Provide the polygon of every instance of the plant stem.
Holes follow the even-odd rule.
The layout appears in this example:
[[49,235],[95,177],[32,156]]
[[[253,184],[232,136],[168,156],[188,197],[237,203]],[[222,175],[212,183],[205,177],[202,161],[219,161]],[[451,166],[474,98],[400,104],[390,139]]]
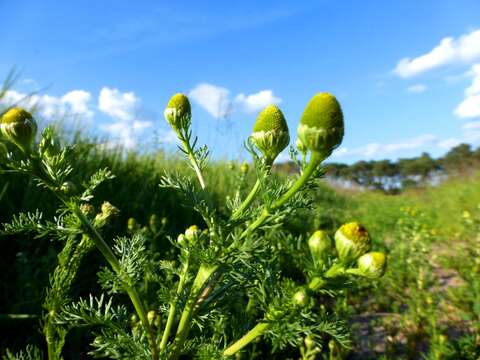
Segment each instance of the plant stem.
[[178,304],[177,300],[183,291],[184,287],[187,277],[189,265],[188,259],[182,273],[180,277],[177,289],[176,296],[177,294],[177,299],[174,299],[170,304],[169,314],[160,345],[160,352],[164,351],[166,347],[171,330],[175,317],[176,312]]
[[232,214],[231,219],[231,220],[235,220],[239,218],[252,202],[260,189],[260,180],[257,180],[247,197],[244,200],[238,209]]
[[174,342],[172,353],[170,356],[170,360],[176,360],[180,355],[183,346],[191,326],[191,321],[197,300],[200,295],[203,288],[214,272],[218,269],[218,265],[202,264],[198,271],[194,281],[179,323]]
[[202,189],[205,189],[206,187],[205,181],[197,160],[189,143],[182,134],[179,134],[179,138],[181,141],[185,151],[188,155],[188,157],[196,174]]
[[[86,229],[92,240],[96,246],[117,274],[121,274],[121,267],[114,253],[106,243],[103,238],[82,212],[78,205],[69,206],[71,207],[73,213],[78,217],[82,224]],[[132,303],[141,322],[146,331],[147,338],[149,343],[152,354],[152,360],[158,360],[158,354],[155,340],[152,328],[148,322],[145,309],[138,293],[135,288],[127,284],[124,284],[125,290],[130,298]]]
[[297,180],[288,191],[287,191],[276,201],[268,208],[266,206],[263,211],[258,218],[245,229],[240,238],[242,239],[262,225],[263,223],[269,216],[271,211],[274,211],[278,209],[286,203],[307,181],[322,160],[322,158],[320,154],[316,152],[312,152],[310,161],[308,165]]
[[264,334],[267,329],[268,331],[270,324],[263,321],[257,324],[257,325],[241,338],[234,343],[226,349],[223,353],[224,356],[232,356],[258,337]]

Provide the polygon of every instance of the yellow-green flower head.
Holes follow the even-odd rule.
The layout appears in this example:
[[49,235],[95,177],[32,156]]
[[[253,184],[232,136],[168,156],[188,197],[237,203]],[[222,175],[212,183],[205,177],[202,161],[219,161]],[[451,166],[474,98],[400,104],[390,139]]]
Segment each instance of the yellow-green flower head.
[[378,252],[368,252],[358,258],[357,262],[358,274],[367,277],[371,279],[375,279],[379,278],[384,275],[386,268],[387,263],[385,254]]
[[308,245],[313,258],[317,261],[322,262],[324,261],[327,254],[331,251],[332,247],[332,242],[330,238],[326,232],[321,230],[316,230],[311,236],[308,241]]
[[30,113],[23,109],[16,107],[9,109],[9,110],[1,116],[0,123],[0,131],[3,136],[10,141],[15,144],[25,153],[29,153],[37,131],[37,126],[36,122]]
[[152,325],[153,325],[155,319],[157,315],[156,311],[154,310],[150,310],[147,314],[147,319],[149,324]]
[[166,109],[165,107],[164,115],[167,121],[172,127],[173,129],[177,131],[181,129],[186,129],[189,127],[191,120],[191,106],[187,96],[180,93],[173,95],[167,104]]
[[254,125],[252,134],[251,135],[251,140],[269,162],[273,162],[280,152],[284,150],[287,147],[290,140],[288,126],[284,116],[280,109],[274,105],[269,105],[260,112]]
[[344,133],[344,129],[343,114],[340,105],[335,97],[328,93],[318,93],[311,99],[304,110],[297,130],[298,136],[301,141],[307,149],[320,153],[324,159],[328,157],[331,153],[342,141]]
[[371,240],[367,230],[362,225],[357,222],[353,222],[342,225],[335,234],[335,246],[340,260],[345,263],[353,261],[370,250]]
[[195,241],[198,236],[199,236],[201,232],[197,225],[191,225],[185,232],[185,236],[187,240],[191,242]]
[[92,216],[95,212],[95,210],[94,206],[88,203],[84,203],[80,205],[80,209],[84,215],[88,216]]

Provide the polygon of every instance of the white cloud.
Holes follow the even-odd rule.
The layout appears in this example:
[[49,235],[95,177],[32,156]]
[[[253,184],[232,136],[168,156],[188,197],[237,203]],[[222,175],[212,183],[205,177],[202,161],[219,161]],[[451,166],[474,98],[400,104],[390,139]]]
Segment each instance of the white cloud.
[[118,89],[106,87],[103,87],[100,92],[98,103],[99,110],[112,117],[121,121],[132,121],[139,106],[140,101],[133,92],[121,93]]
[[470,73],[473,78],[472,83],[465,91],[465,96],[464,100],[460,103],[454,111],[455,115],[461,118],[471,118],[480,117],[480,64],[473,65]]
[[202,83],[197,85],[194,89],[190,91],[189,96],[209,113],[216,119],[221,119],[225,118],[229,115],[232,110],[232,105],[229,97],[230,91],[227,89],[210,84],[206,83]]
[[425,54],[412,59],[407,57],[400,60],[393,72],[401,77],[406,78],[414,76],[438,67],[455,63],[468,63],[480,58],[480,30],[475,30],[456,39],[452,37],[443,38],[438,45],[429,52]]
[[419,93],[424,92],[427,88],[427,86],[423,84],[415,84],[407,88],[408,92],[415,93]]
[[262,90],[257,93],[246,95],[242,93],[236,96],[234,101],[237,106],[242,108],[243,111],[247,113],[254,113],[259,111],[268,105],[273,104],[277,104],[281,102],[280,98],[274,96],[272,90]]
[[236,95],[232,101],[229,90],[221,87],[206,83],[201,83],[192,90],[190,91],[189,96],[215,118],[218,119],[223,119],[227,117],[233,112],[240,111],[246,113],[253,113],[257,112],[269,104],[277,104],[281,102],[280,98],[274,96],[273,91],[268,89],[259,91],[259,92],[247,95],[243,93]]
[[349,156],[376,157],[376,156],[388,154],[403,150],[416,149],[428,145],[435,144],[438,140],[436,136],[431,134],[426,134],[411,139],[407,139],[401,142],[388,144],[372,143],[359,147],[351,149],[344,147],[339,148],[333,153],[332,157],[337,158]]
[[43,117],[50,119],[54,117],[77,116],[88,118],[93,117],[93,112],[90,108],[89,104],[91,99],[91,95],[89,92],[82,90],[73,90],[59,97],[53,96],[46,94],[42,95],[34,94],[32,95],[15,91],[16,90],[8,90],[1,102],[7,106],[16,105],[22,106],[28,108],[36,108],[39,114]]
[[148,120],[140,119],[138,115],[141,103],[141,100],[136,96],[134,92],[122,92],[115,88],[103,87],[100,92],[98,100],[98,109],[112,118],[115,122],[100,127],[112,135],[114,139],[109,145],[121,145],[128,149],[135,147],[137,145],[139,136],[144,136],[145,130],[153,126],[152,122]]

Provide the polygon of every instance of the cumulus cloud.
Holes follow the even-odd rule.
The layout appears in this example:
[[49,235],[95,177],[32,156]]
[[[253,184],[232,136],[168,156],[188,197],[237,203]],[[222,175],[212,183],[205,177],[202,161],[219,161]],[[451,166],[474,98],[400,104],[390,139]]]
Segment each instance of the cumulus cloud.
[[5,106],[19,105],[28,108],[36,108],[40,116],[50,119],[54,117],[77,116],[87,118],[92,118],[94,114],[90,107],[91,94],[89,92],[82,90],[74,90],[67,93],[62,96],[58,97],[46,94],[43,95],[22,93],[14,90],[8,90],[3,97],[2,102]]
[[480,117],[480,63],[472,66],[471,72],[470,73],[473,78],[472,83],[465,91],[465,96],[464,100],[460,103],[454,111],[455,115],[461,118],[471,118]]
[[270,104],[277,104],[281,102],[280,98],[274,96],[272,90],[262,90],[257,93],[246,95],[242,93],[236,96],[234,102],[236,106],[241,108],[244,112],[249,113],[254,113],[259,111],[265,107]]
[[143,134],[145,130],[153,126],[151,121],[139,118],[139,112],[141,104],[141,100],[132,92],[122,92],[115,88],[103,87],[99,93],[98,102],[98,109],[105,114],[111,117],[114,121],[109,124],[100,126],[102,129],[112,135],[113,139],[110,145],[121,145],[128,149],[136,146],[138,142],[138,137]]
[[419,93],[424,92],[427,88],[427,86],[423,84],[415,84],[411,86],[410,86],[407,88],[408,92],[415,93]]
[[112,117],[121,121],[131,121],[135,117],[135,113],[139,107],[140,101],[133,92],[129,92],[121,93],[118,89],[106,87],[103,87],[100,92],[98,102],[98,107],[100,111]]
[[270,104],[277,104],[281,102],[280,98],[274,96],[273,91],[267,89],[248,95],[241,93],[232,98],[228,89],[207,83],[201,83],[189,92],[190,98],[197,103],[216,119],[223,119],[227,117],[233,112],[255,113]]
[[455,63],[468,63],[480,58],[480,30],[475,30],[463,35],[456,39],[452,37],[443,38],[437,46],[427,53],[414,58],[407,57],[400,60],[393,72],[401,77],[405,78],[412,77],[430,70],[443,66]]
[[228,89],[210,84],[206,83],[201,83],[189,92],[189,96],[216,119],[223,119],[227,117],[232,110],[232,105],[230,99],[230,93]]

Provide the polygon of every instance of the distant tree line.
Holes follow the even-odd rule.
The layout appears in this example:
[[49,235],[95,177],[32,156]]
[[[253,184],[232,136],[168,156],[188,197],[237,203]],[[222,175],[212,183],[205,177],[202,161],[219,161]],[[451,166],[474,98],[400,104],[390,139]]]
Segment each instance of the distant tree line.
[[[435,184],[450,176],[461,176],[466,175],[480,168],[480,146],[474,150],[469,144],[460,144],[452,149],[442,157],[435,159],[425,152],[418,157],[401,159],[396,161],[386,160],[359,161],[350,165],[339,163],[329,163],[324,166],[327,179],[342,186],[349,187],[359,187],[383,191],[389,193],[396,193],[408,188],[422,187],[428,184]],[[277,166],[277,170],[281,171],[292,172],[294,168],[293,163],[285,163]]]

